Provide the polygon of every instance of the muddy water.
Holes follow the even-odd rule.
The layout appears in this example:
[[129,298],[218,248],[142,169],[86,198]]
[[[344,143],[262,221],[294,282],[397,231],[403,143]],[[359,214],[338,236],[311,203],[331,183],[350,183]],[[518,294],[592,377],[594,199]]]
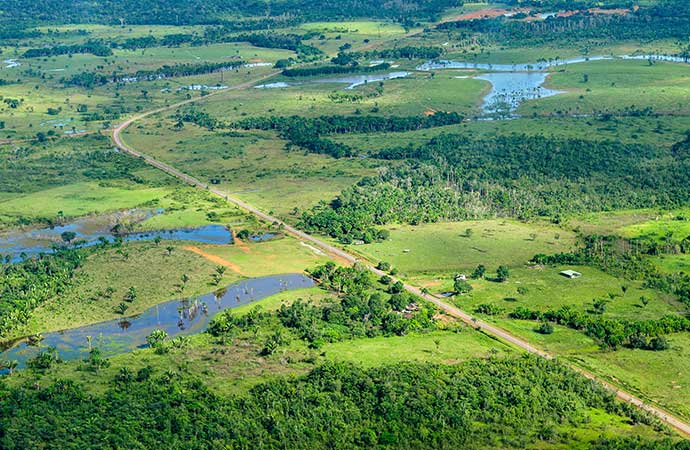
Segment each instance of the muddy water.
[[106,357],[129,352],[147,346],[146,337],[157,328],[167,332],[170,338],[202,332],[218,312],[256,302],[272,295],[291,290],[314,286],[313,280],[303,274],[284,274],[244,280],[212,293],[192,298],[171,300],[148,309],[138,316],[109,321],[72,329],[44,334],[40,347],[31,346],[25,341],[17,343],[11,348],[0,354],[0,359],[17,360],[20,368],[25,366],[26,361],[46,347],[54,347],[58,350],[60,358],[64,361],[82,359],[88,354],[88,345],[87,336],[91,337],[92,345],[99,347]]

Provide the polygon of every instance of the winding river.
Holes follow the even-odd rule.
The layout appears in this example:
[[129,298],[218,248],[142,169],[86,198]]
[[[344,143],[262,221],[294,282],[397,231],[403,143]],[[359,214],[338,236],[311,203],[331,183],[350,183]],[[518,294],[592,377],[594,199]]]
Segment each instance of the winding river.
[[129,352],[147,346],[146,337],[156,329],[164,330],[170,338],[202,332],[218,312],[252,303],[281,292],[314,286],[313,280],[302,274],[283,274],[243,280],[211,293],[192,298],[171,300],[148,309],[137,316],[108,321],[77,328],[56,332],[45,333],[39,347],[31,346],[24,340],[0,354],[0,359],[15,360],[19,363],[19,368],[25,367],[26,361],[46,347],[54,347],[58,350],[60,358],[64,361],[82,359],[88,354],[88,336],[93,346],[97,346],[106,357]]

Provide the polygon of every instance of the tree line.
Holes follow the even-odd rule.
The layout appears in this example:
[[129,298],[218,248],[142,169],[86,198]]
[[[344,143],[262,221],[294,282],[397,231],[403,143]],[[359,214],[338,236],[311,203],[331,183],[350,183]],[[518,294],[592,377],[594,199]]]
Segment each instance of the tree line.
[[78,86],[87,88],[91,88],[104,85],[110,83],[121,83],[143,81],[151,81],[169,78],[182,77],[213,73],[225,70],[235,70],[242,66],[245,62],[240,60],[230,62],[216,63],[182,64],[166,65],[156,69],[148,70],[141,70],[131,73],[112,72],[109,76],[98,72],[81,72],[68,78],[64,78],[60,81],[67,86]]
[[604,348],[615,349],[621,346],[638,349],[659,351],[668,349],[669,345],[664,335],[686,331],[690,331],[690,321],[684,317],[668,315],[659,319],[640,321],[606,318],[600,315],[579,311],[570,306],[564,306],[558,309],[549,309],[543,312],[523,307],[518,307],[508,315],[514,319],[556,323],[577,330],[582,330],[585,334],[599,342]]
[[82,53],[103,57],[111,56],[113,53],[111,48],[102,41],[98,40],[88,40],[85,42],[80,44],[68,45],[61,45],[49,47],[34,48],[26,50],[22,56],[26,58],[48,57],[53,56],[77,54]]
[[281,74],[288,77],[305,77],[323,75],[345,74],[356,73],[369,73],[388,70],[390,68],[390,64],[386,63],[382,63],[372,66],[359,66],[358,64],[350,65],[330,65],[324,66],[302,67],[290,69],[284,69]]
[[342,157],[349,157],[356,154],[356,150],[345,144],[332,142],[321,137],[328,134],[387,132],[397,132],[410,131],[461,123],[464,118],[456,113],[438,112],[429,116],[391,117],[369,116],[321,116],[314,118],[306,118],[298,116],[292,116],[284,117],[280,116],[258,117],[243,119],[232,124],[233,127],[247,130],[254,129],[278,131],[281,137],[289,141],[291,146],[303,148],[313,153],[326,154],[337,158]]
[[651,6],[643,7],[624,15],[592,14],[585,12],[563,17],[552,17],[538,21],[521,21],[503,17],[465,21],[445,22],[436,27],[440,30],[460,30],[465,32],[485,34],[495,41],[514,46],[533,45],[563,41],[581,41],[589,39],[603,39],[609,41],[659,39],[677,39],[686,40],[690,35],[690,12],[685,1],[678,0],[657,3]]

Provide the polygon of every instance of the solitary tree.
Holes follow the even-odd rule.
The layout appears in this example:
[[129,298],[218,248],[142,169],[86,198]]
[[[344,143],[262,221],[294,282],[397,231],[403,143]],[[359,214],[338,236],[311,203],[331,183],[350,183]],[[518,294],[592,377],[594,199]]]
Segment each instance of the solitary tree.
[[66,231],[61,234],[61,238],[64,242],[68,244],[76,238],[76,233],[71,231]]
[[497,272],[497,281],[502,282],[506,281],[509,277],[509,270],[507,266],[503,265],[502,265],[498,267]]
[[454,291],[458,294],[462,294],[471,292],[473,288],[472,287],[467,281],[460,279],[456,279],[454,283]]
[[135,287],[130,287],[124,297],[124,300],[131,303],[132,302],[136,300],[137,296],[137,292]]
[[145,338],[149,346],[155,349],[156,353],[163,353],[165,350],[165,340],[167,339],[168,335],[166,331],[160,329],[156,329],[150,334]]
[[484,278],[486,272],[486,268],[483,264],[479,264],[473,271],[471,275],[469,276],[473,279],[479,279]]

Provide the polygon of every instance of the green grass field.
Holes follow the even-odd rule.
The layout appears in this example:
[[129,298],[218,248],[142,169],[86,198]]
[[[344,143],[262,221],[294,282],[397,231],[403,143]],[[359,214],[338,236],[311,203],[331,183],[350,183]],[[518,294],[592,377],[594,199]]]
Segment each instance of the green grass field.
[[186,125],[184,131],[170,132],[171,122],[153,119],[145,122],[141,127],[132,127],[126,131],[125,141],[136,148],[145,148],[150,155],[186,171],[203,180],[218,179],[221,187],[231,194],[288,220],[294,221],[296,217],[291,214],[295,207],[303,211],[321,200],[329,200],[346,187],[354,183],[363,176],[372,173],[376,163],[365,160],[337,160],[321,155],[305,154],[301,152],[286,153],[284,149],[285,142],[270,133],[250,132],[230,136],[215,132],[209,132],[190,124]]
[[567,91],[567,93],[526,103],[519,110],[525,114],[551,114],[555,113],[580,114],[612,112],[621,112],[651,108],[654,112],[687,116],[690,112],[690,66],[684,64],[657,62],[652,65],[643,60],[600,61],[569,65],[563,72],[556,72],[550,76],[547,87]]
[[47,190],[22,196],[0,203],[0,217],[5,216],[9,218],[20,217],[56,217],[59,211],[63,211],[66,216],[80,216],[90,214],[96,214],[121,209],[128,209],[137,207],[163,197],[170,190],[166,188],[146,188],[142,189],[122,187],[102,187],[96,183],[84,182]]
[[[473,221],[427,224],[417,226],[403,225],[387,227],[391,232],[391,239],[378,243],[350,246],[353,251],[361,254],[372,262],[387,261],[404,274],[411,275],[439,272],[447,274],[454,272],[469,272],[480,263],[490,267],[501,265],[522,266],[537,253],[554,253],[568,250],[574,243],[574,234],[546,224],[532,223],[525,224],[508,220]],[[467,229],[472,230],[467,237]]]

